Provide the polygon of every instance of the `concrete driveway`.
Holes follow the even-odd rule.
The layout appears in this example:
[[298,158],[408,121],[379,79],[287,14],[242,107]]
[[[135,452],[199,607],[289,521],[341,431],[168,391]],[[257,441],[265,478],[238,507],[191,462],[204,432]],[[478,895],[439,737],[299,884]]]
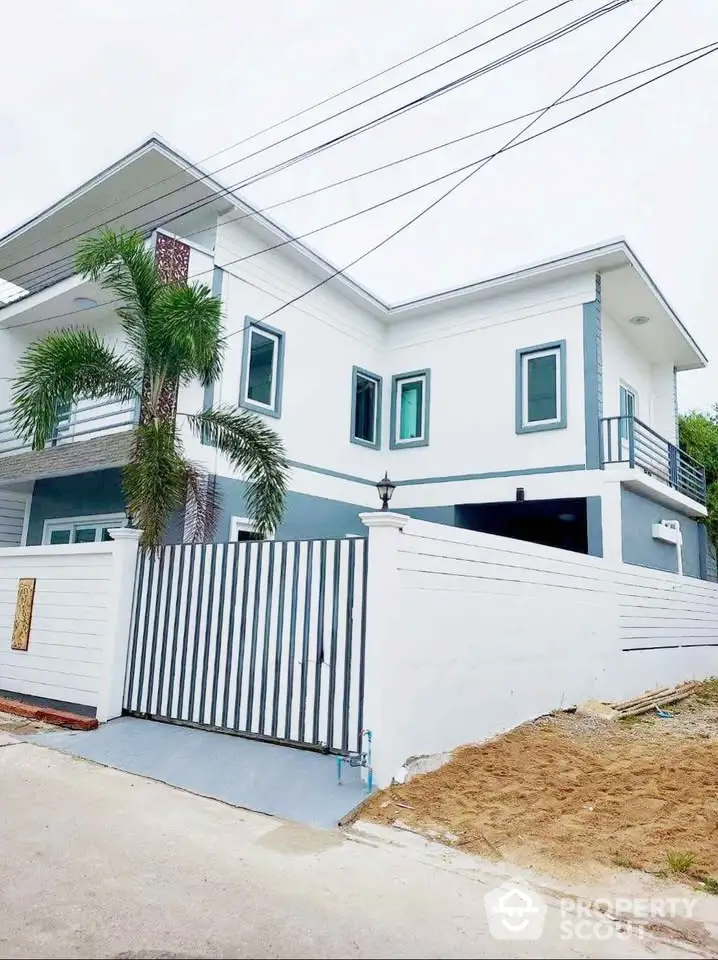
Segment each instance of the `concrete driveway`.
[[557,915],[550,910],[544,936],[539,942],[503,943],[489,936],[482,898],[502,877],[476,859],[442,850],[425,855],[380,839],[298,825],[263,816],[42,747],[16,741],[6,734],[0,735],[1,818],[0,823],[0,958],[102,957],[285,958],[393,957],[681,957],[705,955],[681,947],[616,938],[600,942],[568,943],[561,941]]
[[367,796],[357,769],[343,765],[342,784],[338,782],[336,756],[178,725],[126,716],[100,725],[96,730],[85,732],[45,729],[23,739],[127,772],[137,774],[240,807],[319,827],[334,827]]

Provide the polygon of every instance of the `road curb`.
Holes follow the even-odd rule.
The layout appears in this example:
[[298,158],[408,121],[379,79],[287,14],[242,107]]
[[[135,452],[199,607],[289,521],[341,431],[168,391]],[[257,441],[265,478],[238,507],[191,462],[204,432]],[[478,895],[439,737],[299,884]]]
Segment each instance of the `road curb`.
[[87,717],[48,707],[30,704],[17,700],[5,698],[0,698],[0,711],[20,716],[27,719],[40,721],[69,729],[86,731],[95,729],[99,726],[97,719],[93,717]]

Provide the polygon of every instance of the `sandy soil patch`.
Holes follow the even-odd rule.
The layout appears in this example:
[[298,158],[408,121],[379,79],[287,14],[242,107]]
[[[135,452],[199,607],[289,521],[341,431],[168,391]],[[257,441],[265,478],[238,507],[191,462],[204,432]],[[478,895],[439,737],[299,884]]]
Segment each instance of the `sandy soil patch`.
[[571,714],[558,714],[536,720],[484,744],[460,747],[442,768],[376,793],[361,810],[360,818],[405,826],[461,849],[534,867],[566,872],[591,863],[639,869],[659,874],[679,871],[688,877],[718,878],[718,681],[708,681],[690,698],[672,709],[672,719],[661,719],[654,715],[627,721],[608,721]]

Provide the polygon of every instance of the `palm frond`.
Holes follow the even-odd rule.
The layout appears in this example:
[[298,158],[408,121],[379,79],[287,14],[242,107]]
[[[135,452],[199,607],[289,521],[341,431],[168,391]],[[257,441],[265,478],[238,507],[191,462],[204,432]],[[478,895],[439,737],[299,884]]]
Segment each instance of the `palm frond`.
[[12,387],[13,426],[21,437],[32,441],[32,449],[42,449],[52,434],[59,409],[69,406],[79,398],[95,399],[110,398],[126,401],[138,397],[142,371],[134,362],[118,355],[93,329],[69,329],[50,334],[30,345],[18,364],[19,372]]
[[282,439],[259,416],[227,406],[223,406],[194,415],[188,415],[189,425],[195,435],[204,437],[207,442],[217,447],[228,459],[231,466],[243,474],[248,486],[246,497],[248,512],[260,536],[265,536],[274,532],[279,524],[283,514],[288,482],[289,468]]
[[85,237],[79,241],[75,259],[76,268],[84,277],[100,283],[102,287],[111,291],[123,304],[117,311],[129,340],[142,357],[145,351],[147,320],[150,314],[156,295],[162,284],[156,267],[154,252],[146,247],[144,237],[138,232],[116,232],[104,227],[96,234]]
[[131,461],[123,468],[122,480],[127,509],[134,523],[142,532],[141,545],[148,550],[157,550],[161,543],[163,535],[172,514],[183,507],[188,487],[187,464],[172,423],[155,420],[137,427]]
[[152,368],[159,370],[170,379],[186,383],[197,377],[205,386],[220,377],[225,344],[222,334],[222,309],[220,299],[212,295],[210,288],[203,284],[167,284],[159,290],[153,304],[148,328],[147,343],[148,360]]
[[186,459],[185,465],[187,484],[187,492],[185,518],[185,538],[192,542],[206,542],[211,540],[215,532],[221,506],[221,500],[214,477],[209,474],[199,465]]

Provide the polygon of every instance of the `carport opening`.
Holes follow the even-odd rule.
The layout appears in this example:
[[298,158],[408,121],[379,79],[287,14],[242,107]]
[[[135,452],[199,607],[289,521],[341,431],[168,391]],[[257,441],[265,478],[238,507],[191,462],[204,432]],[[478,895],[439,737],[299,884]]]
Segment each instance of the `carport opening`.
[[558,548],[588,554],[587,511],[586,498],[569,498],[455,505],[455,522],[458,527]]

